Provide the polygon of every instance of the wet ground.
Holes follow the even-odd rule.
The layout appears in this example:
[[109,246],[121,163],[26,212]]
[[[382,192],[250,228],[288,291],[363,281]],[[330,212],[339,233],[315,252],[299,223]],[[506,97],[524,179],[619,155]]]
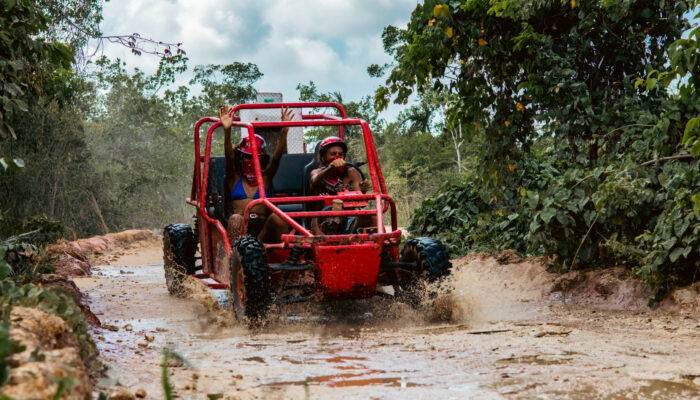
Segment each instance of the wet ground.
[[[276,312],[270,325],[256,332],[238,326],[226,307],[227,293],[198,292],[195,298],[179,299],[169,296],[165,285],[159,245],[152,243],[102,259],[112,265],[97,266],[94,277],[76,279],[77,286],[90,297],[90,306],[105,326],[94,333],[111,381],[103,381],[102,385],[120,385],[135,391],[144,388],[148,399],[163,399],[161,380],[162,350],[166,345],[189,361],[190,366],[170,362],[169,375],[176,395],[182,399],[228,398],[233,399],[485,399],[513,398],[570,399],[700,399],[700,316],[696,313],[665,313],[646,310],[633,312],[603,311],[542,300],[541,286],[553,279],[537,265],[525,264],[495,271],[478,260],[455,262],[454,295],[420,312],[384,298],[330,305],[288,306]],[[453,315],[450,322],[430,322],[431,318],[448,310]]]

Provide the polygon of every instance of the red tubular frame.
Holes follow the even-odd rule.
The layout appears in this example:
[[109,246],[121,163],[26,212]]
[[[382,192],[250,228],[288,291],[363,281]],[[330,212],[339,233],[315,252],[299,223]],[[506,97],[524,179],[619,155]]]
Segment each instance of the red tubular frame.
[[[302,109],[305,108],[336,108],[341,114],[340,119],[347,119],[347,114],[343,106],[337,103],[329,102],[311,102],[303,103],[297,102],[295,103],[274,103],[252,104],[243,104],[235,106],[229,111],[229,115],[234,116],[237,111],[244,109],[268,109],[285,107]],[[338,117],[321,114],[305,115],[302,112],[302,119],[336,119]],[[339,137],[344,140],[344,133],[341,127],[339,125]],[[234,117],[234,120],[240,121],[240,117]]]
[[[343,126],[360,125],[362,129],[370,176],[374,193],[345,195],[274,198],[267,198],[256,146],[252,148],[254,165],[257,179],[264,190],[259,190],[259,198],[248,204],[244,213],[243,234],[245,231],[252,206],[263,204],[287,223],[292,229],[302,235],[287,234],[282,237],[285,246],[291,242],[318,243],[333,243],[369,240],[377,242],[392,238],[400,237],[401,232],[397,230],[396,206],[392,198],[388,196],[373,138],[368,125],[363,119],[348,118],[344,108],[336,103],[317,102],[313,103],[275,103],[238,105],[230,110],[229,114],[234,116],[233,126],[246,128],[251,141],[255,134],[255,128],[307,127],[318,126],[338,126],[339,136],[343,138]],[[209,165],[208,161],[211,156],[211,142],[213,133],[221,124],[218,118],[206,117],[198,121],[195,126],[195,170],[191,197],[186,202],[197,207],[204,220],[214,225],[224,238],[226,251],[230,254],[231,249],[226,232],[221,222],[210,217],[206,210],[206,190],[204,186],[208,179]],[[378,234],[331,235],[315,236],[293,218],[347,216],[376,215]],[[340,111],[341,117],[322,114],[302,115],[302,121],[255,122],[251,123],[241,122],[239,117],[235,117],[236,112],[243,109],[269,109],[282,107],[301,108],[333,107]],[[283,212],[275,204],[314,202],[337,198],[354,201],[359,200],[375,200],[375,210],[312,211],[308,212]],[[213,122],[207,132],[204,158],[200,152],[200,126],[206,122]],[[383,213],[391,208],[391,222],[392,232],[386,233],[384,225]],[[200,162],[204,163],[200,174]],[[207,228],[205,235],[210,235]]]

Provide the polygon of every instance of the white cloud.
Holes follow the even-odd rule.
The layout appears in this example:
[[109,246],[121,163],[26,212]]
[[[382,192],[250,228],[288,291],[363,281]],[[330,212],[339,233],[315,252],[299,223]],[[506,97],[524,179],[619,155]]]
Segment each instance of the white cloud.
[[[182,42],[189,58],[190,69],[199,64],[224,64],[236,61],[256,63],[265,76],[255,86],[262,91],[281,91],[289,102],[297,99],[296,84],[314,81],[321,91],[338,91],[348,100],[356,100],[363,96],[371,94],[382,81],[368,77],[366,69],[369,64],[389,62],[390,58],[382,51],[381,32],[389,24],[405,26],[417,0],[306,0],[302,2],[290,0],[272,0],[251,2],[242,0],[224,2],[211,0],[154,0],[147,2],[136,0],[120,0],[104,3],[103,34],[127,34],[138,32],[143,36],[167,42]],[[146,55],[139,57],[130,55],[129,51],[116,45],[108,45],[103,52],[108,56],[123,58],[129,67],[138,67],[148,73],[156,72],[158,58]],[[178,78],[178,85],[188,84],[189,74]]]

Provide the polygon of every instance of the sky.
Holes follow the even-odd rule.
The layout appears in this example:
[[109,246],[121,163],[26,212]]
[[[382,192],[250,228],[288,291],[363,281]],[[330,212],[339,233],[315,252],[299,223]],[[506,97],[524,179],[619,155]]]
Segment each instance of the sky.
[[[384,80],[370,77],[365,70],[371,64],[383,64],[391,61],[391,57],[384,53],[381,41],[382,29],[388,25],[406,26],[418,0],[261,0],[255,1],[233,0],[224,1],[204,0],[114,0],[104,3],[102,29],[104,35],[130,34],[136,32],[145,37],[166,42],[181,42],[189,60],[189,73],[195,65],[212,64],[228,64],[235,61],[256,63],[264,76],[254,85],[258,91],[282,92],[285,101],[298,101],[297,84],[313,81],[321,92],[340,92],[345,101],[357,100],[372,93]],[[149,55],[136,56],[120,45],[107,43],[102,51],[110,58],[122,58],[129,68],[137,67],[148,73],[156,72],[158,57]],[[382,116],[392,119],[400,110],[400,106],[393,105]],[[175,85],[188,85],[189,74],[184,74]]]

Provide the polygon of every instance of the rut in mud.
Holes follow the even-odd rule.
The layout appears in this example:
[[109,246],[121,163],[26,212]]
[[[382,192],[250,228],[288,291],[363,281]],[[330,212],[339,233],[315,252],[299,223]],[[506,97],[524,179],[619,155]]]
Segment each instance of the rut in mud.
[[[420,313],[384,297],[352,302],[288,306],[276,311],[270,325],[254,332],[237,325],[227,306],[227,293],[193,286],[193,295],[185,300],[169,296],[164,283],[160,242],[142,242],[101,258],[105,264],[94,268],[94,276],[75,279],[78,286],[90,299],[90,305],[104,325],[93,332],[112,381],[132,391],[144,389],[148,398],[163,399],[160,378],[161,348],[168,346],[191,362],[191,367],[174,364],[169,368],[176,395],[183,399],[207,399],[209,395],[221,394],[224,399],[340,398],[345,399],[448,398],[700,398],[700,316],[695,308],[690,310],[652,311],[638,305],[646,300],[632,289],[617,291],[604,278],[598,286],[607,301],[597,308],[567,305],[581,289],[582,280],[551,275],[535,260],[506,259],[504,265],[492,258],[473,256],[455,261],[454,295],[442,298],[429,310]],[[450,322],[434,322],[432,317],[451,314]],[[634,311],[603,310],[625,307]]]

